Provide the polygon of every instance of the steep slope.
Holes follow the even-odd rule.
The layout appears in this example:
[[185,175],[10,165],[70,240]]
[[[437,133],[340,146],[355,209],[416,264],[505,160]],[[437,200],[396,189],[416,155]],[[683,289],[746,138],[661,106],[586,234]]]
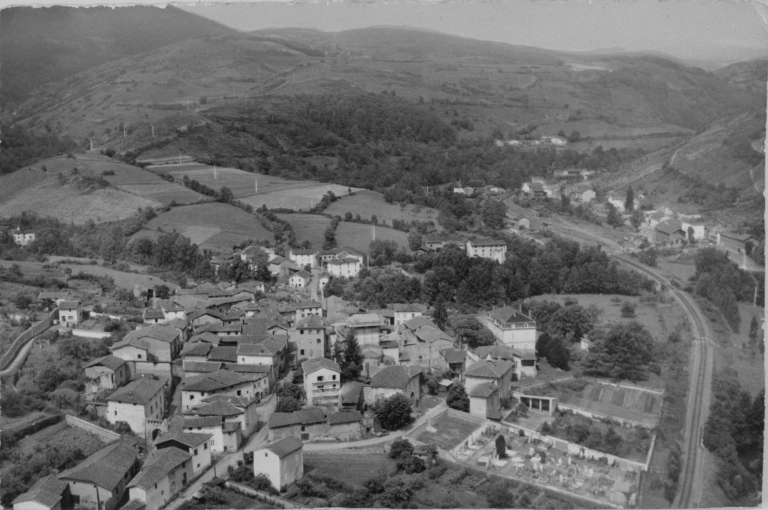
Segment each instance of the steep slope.
[[113,8],[105,7],[76,8],[55,6],[46,8],[16,7],[0,10],[0,83],[0,107],[20,103],[34,87],[58,80],[103,63],[146,52],[181,40],[236,33],[232,29],[174,7],[159,8],[148,6],[140,6]]
[[744,62],[735,63],[718,69],[715,74],[732,84],[749,90],[764,91],[768,80],[768,60],[764,59],[757,59]]

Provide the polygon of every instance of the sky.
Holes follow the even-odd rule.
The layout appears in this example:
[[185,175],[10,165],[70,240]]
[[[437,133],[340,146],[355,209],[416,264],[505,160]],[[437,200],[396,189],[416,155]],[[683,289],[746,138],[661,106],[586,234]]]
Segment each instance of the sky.
[[434,30],[466,37],[560,50],[586,51],[619,48],[630,51],[661,51],[684,59],[737,61],[768,55],[768,1],[686,0],[486,0],[468,1],[456,0],[421,2],[407,0],[383,2],[372,1],[298,2],[269,2],[177,5],[184,9],[241,30],[282,27],[300,27],[334,31],[378,25],[407,26]]

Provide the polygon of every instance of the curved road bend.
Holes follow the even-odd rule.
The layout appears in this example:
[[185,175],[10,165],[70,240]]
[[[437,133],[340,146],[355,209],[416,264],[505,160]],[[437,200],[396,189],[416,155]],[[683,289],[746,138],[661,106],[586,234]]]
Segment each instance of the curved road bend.
[[686,312],[693,328],[694,337],[690,370],[691,378],[687,400],[686,425],[684,432],[683,465],[678,494],[674,506],[678,508],[699,507],[703,484],[702,456],[699,448],[703,449],[701,432],[709,414],[713,365],[713,359],[711,339],[708,323],[695,302],[690,296],[672,286],[668,280],[655,271],[626,257],[613,254],[613,257],[649,275],[670,291]]

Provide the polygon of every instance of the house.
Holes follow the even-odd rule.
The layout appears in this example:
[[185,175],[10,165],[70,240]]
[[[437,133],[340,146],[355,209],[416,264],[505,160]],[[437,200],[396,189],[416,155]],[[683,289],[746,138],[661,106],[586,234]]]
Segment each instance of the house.
[[340,392],[340,409],[343,411],[351,411],[353,410],[362,411],[364,404],[364,396],[363,392],[364,384],[356,381],[349,381],[344,383]]
[[304,473],[303,454],[303,442],[294,437],[286,437],[286,438],[273,442],[254,452],[253,461],[254,476],[262,474],[268,478],[275,489],[279,490],[301,479]]
[[277,277],[288,278],[292,274],[301,270],[301,268],[292,261],[283,258],[283,257],[278,256],[269,261],[269,269],[271,276]]
[[237,346],[225,345],[223,343],[218,346],[212,347],[207,357],[207,361],[214,363],[218,362],[225,363],[237,363]]
[[520,229],[530,229],[530,220],[524,214],[520,214],[512,217],[512,222],[515,228]]
[[237,358],[236,363],[243,365],[262,365],[270,368],[269,372],[265,373],[266,380],[260,381],[255,393],[256,397],[260,398],[266,395],[274,382],[278,379],[286,356],[287,341],[281,341],[275,339],[269,338],[260,343],[242,343],[238,345],[236,353]]
[[321,409],[316,407],[311,407],[290,413],[275,412],[269,417],[268,424],[269,429],[268,436],[270,441],[277,440],[288,437],[292,437],[299,438],[303,441],[311,441],[324,436],[327,430],[327,421],[325,412]]
[[53,302],[56,306],[60,305],[63,301],[69,301],[71,296],[70,292],[66,291],[58,292],[43,291],[38,295],[38,300],[42,302],[42,301],[49,300]]
[[215,372],[222,369],[224,363],[220,362],[208,362],[188,361],[184,360],[182,366],[185,379]]
[[35,241],[35,232],[25,232],[18,228],[13,233],[14,238],[14,242],[18,245],[23,246],[27,246]]
[[427,311],[427,306],[422,304],[394,304],[394,325],[398,326],[413,318],[425,315]]
[[399,364],[400,354],[400,343],[402,340],[399,334],[395,332],[381,337],[379,346],[381,347],[383,357],[392,359],[395,365]]
[[319,356],[324,356],[330,352],[324,320],[316,315],[310,315],[297,322],[293,339],[296,350],[296,361],[301,362],[305,360]]
[[54,475],[48,475],[38,479],[26,492],[16,497],[13,501],[13,510],[62,510],[62,501],[70,499],[69,487],[67,482],[60,480]]
[[440,351],[454,346],[454,339],[440,329],[429,319],[425,317],[416,317],[398,327],[400,351],[400,362],[404,363],[403,354],[409,359],[406,364],[424,366],[434,368],[440,367],[447,368],[444,364]]
[[316,357],[305,361],[301,364],[304,375],[304,386],[308,406],[329,405],[334,405],[338,402],[341,386],[341,371],[339,366],[335,361],[322,357]]
[[544,183],[543,187],[546,197],[551,198],[557,198],[560,196],[562,189],[562,185],[559,183]]
[[129,482],[129,499],[142,501],[146,506],[146,510],[158,510],[166,504],[187,486],[193,476],[192,461],[192,455],[186,451],[175,447],[169,447],[155,450],[147,460],[139,473]]
[[721,232],[718,237],[717,245],[726,249],[738,252],[739,253],[745,253],[747,250],[746,244],[750,242],[753,246],[757,246],[759,242],[756,238],[748,234],[742,234],[727,232]]
[[158,450],[174,447],[187,452],[191,455],[192,465],[192,478],[195,478],[209,468],[212,462],[210,443],[212,435],[208,434],[203,434],[183,432],[178,431],[176,432],[169,432],[157,438],[154,444]]
[[[240,445],[239,437],[241,436],[229,434],[225,431],[225,424],[221,416],[214,415],[210,416],[191,416],[187,415],[176,418],[182,423],[176,427],[170,427],[180,429],[184,432],[210,435],[210,446],[212,454],[223,453],[227,451],[236,451]],[[238,433],[240,428],[236,427]]]
[[527,195],[531,196],[536,199],[540,198],[544,198],[546,196],[546,192],[544,188],[544,183],[537,181],[538,182],[524,183],[522,186],[522,192]]
[[492,310],[488,315],[489,321],[489,328],[497,339],[504,344],[522,350],[526,350],[535,351],[535,346],[537,337],[536,332],[536,324],[535,320],[521,312],[521,310],[510,307],[500,307]]
[[506,257],[507,245],[505,241],[489,239],[490,240],[479,240],[469,241],[466,248],[468,257],[479,257],[494,260],[499,263],[503,263]]
[[94,393],[106,389],[115,389],[121,387],[129,381],[130,377],[130,370],[125,360],[112,355],[108,355],[93,360],[85,365],[86,391],[89,393]]
[[313,269],[318,266],[318,259],[319,251],[315,249],[296,249],[294,248],[289,251],[289,259],[301,268],[308,266]]
[[208,361],[208,356],[214,345],[210,343],[199,341],[201,342],[188,343],[185,345],[181,353],[182,358],[184,362],[204,362]]
[[475,191],[484,195],[497,195],[505,193],[506,189],[496,186],[492,185],[488,185],[476,189]]
[[486,360],[503,360],[513,362],[513,380],[519,380],[527,377],[531,377],[535,378],[537,375],[535,351],[529,350],[520,350],[507,345],[500,344],[496,344],[491,346],[480,346],[470,352],[470,356],[473,361]]
[[467,241],[462,236],[444,235],[439,235],[435,234],[433,235],[428,235],[423,238],[423,242],[424,246],[427,251],[437,251],[449,245],[455,245],[464,248]]
[[151,377],[140,377],[123,386],[107,397],[107,421],[113,424],[120,422],[126,422],[134,433],[142,436],[149,428],[153,428],[153,435],[165,416],[166,407],[165,388],[165,382]]
[[326,438],[334,438],[345,442],[360,439],[362,432],[362,415],[357,409],[350,411],[341,411],[329,414],[327,418],[328,427],[326,433]]
[[657,224],[654,229],[654,239],[657,244],[669,244],[671,245],[680,244],[687,238],[687,234],[682,229],[682,223],[678,220],[674,219],[670,219]]
[[535,204],[531,209],[531,214],[534,218],[545,217],[549,217],[554,212],[545,204]]
[[352,257],[346,257],[342,258],[334,258],[326,262],[326,271],[332,276],[339,278],[353,278],[357,276],[362,268],[362,262],[360,259]]
[[475,192],[475,188],[467,186],[468,187],[457,187],[453,188],[453,193],[466,195],[469,196],[473,195]]
[[388,398],[396,394],[400,393],[406,396],[413,405],[417,405],[420,400],[421,394],[421,369],[417,367],[398,365],[394,366],[387,366],[375,374],[364,388],[365,400],[366,404],[372,405],[380,398]]
[[363,314],[354,314],[349,317],[345,324],[354,334],[357,341],[360,346],[367,345],[378,345],[382,330],[385,326],[385,321],[380,315],[373,313],[367,313]]
[[477,385],[469,392],[470,407],[469,411],[470,415],[476,416],[485,419],[485,418],[497,420],[501,420],[502,416],[501,411],[500,393],[499,388],[494,381],[489,382],[484,382]]
[[607,202],[615,207],[617,211],[621,212],[623,213],[625,209],[625,201],[623,198],[617,197],[608,197]]
[[148,325],[155,324],[164,324],[166,319],[163,310],[152,309],[145,309],[143,312],[143,323]]
[[190,312],[187,316],[187,318],[193,328],[199,328],[211,324],[222,324],[224,316],[226,315],[212,310],[202,309]]
[[243,336],[249,336],[262,335],[266,334],[275,336],[278,335],[288,335],[288,327],[284,324],[274,319],[261,317],[251,318],[245,321],[242,327],[242,332]]
[[[152,325],[152,326],[141,328],[128,333],[122,340],[113,344],[112,348],[113,354],[127,361],[152,361],[169,363],[178,357],[181,351],[182,343],[182,333],[176,328],[164,325]],[[147,343],[147,349],[150,359],[138,358],[134,358],[130,355],[130,351],[123,351],[122,347],[130,345],[135,340]]]
[[355,258],[359,260],[361,264],[364,262],[365,258],[362,253],[352,248],[346,246],[344,247],[321,251],[319,255],[320,262],[325,267],[329,261],[334,259]]
[[553,177],[557,179],[567,179],[570,175],[568,170],[555,170],[553,173]]
[[450,348],[439,351],[448,367],[461,381],[466,368],[466,351],[454,348]]
[[[242,334],[243,324],[239,322],[232,322],[228,324],[224,324],[222,320],[222,323],[205,325],[197,329],[197,333],[211,333],[220,337],[239,336]],[[222,318],[226,316],[223,313]]]
[[465,373],[465,384],[466,390],[469,394],[478,386],[484,383],[493,382],[499,389],[499,394],[500,398],[505,398],[511,395],[512,390],[511,385],[513,369],[513,363],[508,361],[498,360],[481,360],[469,366]]
[[244,397],[250,400],[258,397],[256,390],[257,382],[263,378],[264,374],[245,374],[223,369],[215,372],[185,379],[181,383],[180,387],[182,392],[181,409],[186,412],[202,404],[205,397],[217,394],[223,394]]
[[68,327],[75,327],[82,319],[82,315],[83,313],[80,301],[63,301],[58,305],[59,317],[59,323]]
[[289,279],[289,286],[293,288],[298,289],[306,287],[309,283],[311,279],[311,274],[303,270],[302,270],[292,275]]
[[202,417],[216,416],[221,418],[222,422],[227,423],[233,423],[238,425],[242,432],[243,437],[249,437],[258,427],[258,410],[259,398],[249,399],[241,397],[223,394],[217,394],[212,396],[204,398],[203,403],[193,410],[196,415]]
[[596,199],[596,193],[593,189],[588,189],[576,195],[576,201],[584,203],[590,203]]
[[75,507],[97,510],[110,510],[115,509],[122,498],[129,480],[139,471],[139,450],[123,439],[119,439],[99,450],[74,467],[57,474],[59,480],[68,484],[72,502]]
[[295,305],[295,322],[299,323],[298,322],[303,319],[311,315],[314,315],[319,317],[323,317],[323,310],[322,303],[315,301],[304,301],[306,302],[299,303]]

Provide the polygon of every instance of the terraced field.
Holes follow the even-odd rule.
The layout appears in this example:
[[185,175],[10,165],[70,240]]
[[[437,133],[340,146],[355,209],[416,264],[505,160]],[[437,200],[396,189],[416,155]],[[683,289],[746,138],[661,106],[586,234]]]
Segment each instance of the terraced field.
[[375,214],[379,222],[385,222],[390,225],[394,219],[410,222],[414,220],[421,221],[433,221],[437,225],[438,210],[431,208],[423,208],[410,204],[402,206],[396,203],[387,203],[381,193],[366,190],[362,190],[351,195],[346,196],[331,204],[324,212],[331,215],[337,215],[344,218],[347,211],[354,216],[359,214],[362,219],[369,219]]
[[[370,244],[373,239],[373,230],[371,225],[358,223],[346,222],[342,221],[337,228],[336,234],[337,244],[340,246],[349,246],[364,253],[368,253]],[[404,247],[409,251],[407,238],[408,234],[404,232],[385,227],[377,226],[375,229],[375,238],[378,240],[393,240],[399,245]]]
[[298,242],[302,243],[306,240],[310,242],[314,248],[321,248],[323,244],[325,231],[332,221],[326,216],[307,214],[278,214],[277,216],[291,224],[295,232]]

